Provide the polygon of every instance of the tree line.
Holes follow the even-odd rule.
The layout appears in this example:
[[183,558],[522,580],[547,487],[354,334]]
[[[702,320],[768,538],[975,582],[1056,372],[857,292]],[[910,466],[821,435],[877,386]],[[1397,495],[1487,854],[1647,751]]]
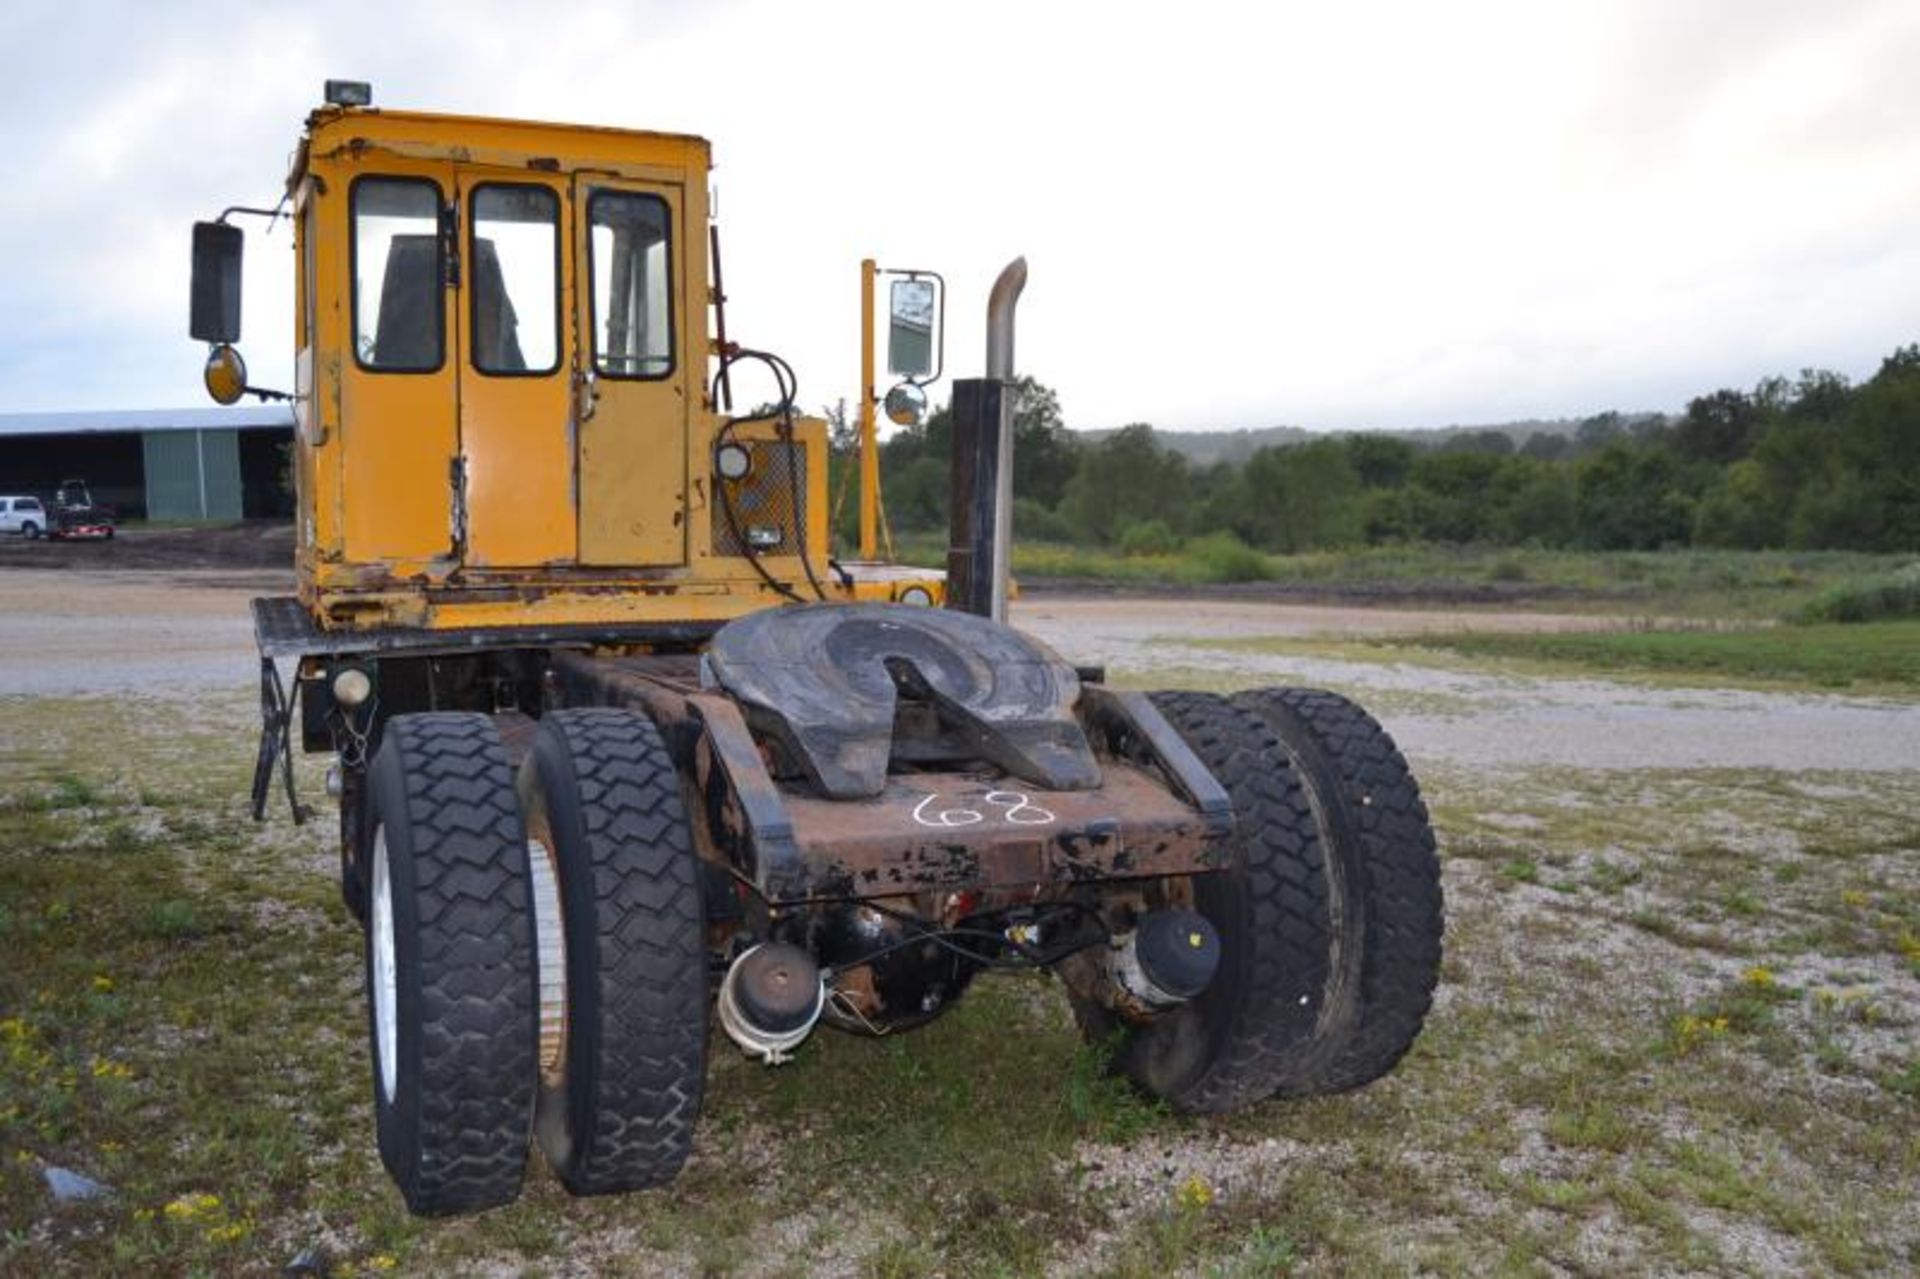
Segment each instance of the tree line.
[[[1826,369],[1765,379],[1750,391],[1723,389],[1696,397],[1679,416],[1596,414],[1568,433],[1536,433],[1519,442],[1501,430],[1468,431],[1433,442],[1384,434],[1342,434],[1260,449],[1243,462],[1194,466],[1149,424],[1137,423],[1092,440],[1066,428],[1056,392],[1029,377],[1016,385],[1015,529],[1017,537],[1155,553],[1176,549],[1186,538],[1225,535],[1262,550],[1285,553],[1367,544],[1425,542],[1629,550],[1692,546],[1906,551],[1920,548],[1920,345],[1906,345],[1887,357],[1873,377],[1857,385]],[[946,528],[952,426],[945,407],[881,444],[881,465],[886,512],[895,530],[911,532]],[[829,411],[842,460],[851,461],[851,434],[843,405]],[[835,517],[843,545],[851,535],[851,509]]]

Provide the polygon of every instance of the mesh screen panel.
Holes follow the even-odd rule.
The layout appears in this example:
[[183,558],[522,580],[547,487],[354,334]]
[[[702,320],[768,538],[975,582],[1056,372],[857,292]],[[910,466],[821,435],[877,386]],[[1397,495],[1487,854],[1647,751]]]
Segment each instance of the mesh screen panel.
[[779,441],[745,441],[753,462],[746,478],[732,482],[716,476],[714,482],[732,505],[734,523],[729,525],[726,502],[716,500],[712,508],[712,541],[716,555],[744,555],[749,548],[744,541],[754,532],[778,531],[779,541],[771,545],[763,541],[751,547],[761,555],[797,555],[800,549],[800,534],[806,516],[807,482],[804,448]]

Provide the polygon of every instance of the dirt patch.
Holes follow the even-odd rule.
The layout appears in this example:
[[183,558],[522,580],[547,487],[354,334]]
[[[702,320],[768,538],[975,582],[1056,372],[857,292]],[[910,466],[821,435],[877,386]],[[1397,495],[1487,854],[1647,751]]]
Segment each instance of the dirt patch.
[[1071,637],[1142,638],[1167,634],[1225,639],[1352,637],[1462,632],[1555,633],[1619,628],[1621,619],[1596,615],[1487,609],[1432,609],[1360,604],[1279,603],[1256,599],[1178,598],[1170,594],[1134,591],[1086,594],[1079,588],[1057,592],[1023,583],[1024,596],[1013,604],[1012,617],[1017,625]]
[[1640,598],[1645,592],[1611,591],[1529,582],[1473,582],[1443,579],[1308,582],[1302,581],[1263,581],[1232,583],[1149,583],[1066,577],[1022,576],[1019,583],[1023,592],[1094,597],[1225,600],[1258,603],[1284,602],[1368,605],[1479,605],[1505,607],[1572,601],[1607,601]]
[[245,521],[232,524],[175,528],[122,527],[112,539],[64,541],[0,537],[0,568],[92,573],[135,570],[286,569],[293,563],[294,529],[289,521]]

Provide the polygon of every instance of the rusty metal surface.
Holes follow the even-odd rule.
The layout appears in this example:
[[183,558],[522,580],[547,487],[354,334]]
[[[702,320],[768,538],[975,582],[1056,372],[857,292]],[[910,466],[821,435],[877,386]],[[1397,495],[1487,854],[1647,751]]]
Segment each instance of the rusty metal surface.
[[806,872],[807,890],[812,896],[874,896],[935,888],[1073,884],[1106,879],[1181,874],[1220,868],[1228,854],[1228,822],[1193,810],[1144,769],[1115,761],[1105,765],[1103,783],[1094,790],[1044,791],[1004,778],[931,773],[893,776],[878,799],[842,802],[784,791],[785,806]]
[[302,657],[321,654],[402,653],[458,653],[501,648],[632,643],[689,645],[705,642],[719,629],[720,622],[680,623],[631,623],[615,625],[568,625],[433,629],[421,627],[387,627],[358,630],[322,630],[296,597],[265,597],[252,600],[255,637],[262,657]]
[[698,798],[696,839],[705,856],[721,861],[771,902],[888,896],[931,889],[1061,887],[1111,879],[1180,875],[1221,868],[1230,855],[1231,807],[1201,808],[1165,782],[1159,761],[1102,760],[1100,784],[1090,789],[1049,791],[999,774],[919,772],[890,775],[878,797],[856,800],[828,799],[800,783],[775,782],[738,706],[724,695],[698,691],[688,659],[598,656],[567,651],[552,658],[557,705],[625,705],[652,715]]
[[517,770],[521,764],[532,752],[534,738],[538,729],[537,721],[520,711],[499,711],[492,717],[499,732],[510,766]]
[[1122,754],[1141,762],[1156,763],[1185,799],[1206,814],[1232,816],[1230,796],[1144,692],[1114,689],[1104,685],[1085,685],[1082,690],[1080,710],[1091,726]]

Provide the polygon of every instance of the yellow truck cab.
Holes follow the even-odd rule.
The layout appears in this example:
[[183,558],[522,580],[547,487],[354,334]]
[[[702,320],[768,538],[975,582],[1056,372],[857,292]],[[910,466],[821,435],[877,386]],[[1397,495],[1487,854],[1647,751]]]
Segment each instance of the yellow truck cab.
[[[709,330],[715,303],[708,225],[709,144],[700,137],[327,105],[311,114],[285,186],[298,266],[294,317],[298,600],[319,630],[647,624],[720,621],[790,598],[939,600],[942,575],[863,564],[829,570],[826,426],[785,406],[758,419],[730,423],[720,414],[712,372],[725,354]],[[233,386],[229,337],[214,348],[208,381]],[[235,226],[206,235],[238,244]]]

